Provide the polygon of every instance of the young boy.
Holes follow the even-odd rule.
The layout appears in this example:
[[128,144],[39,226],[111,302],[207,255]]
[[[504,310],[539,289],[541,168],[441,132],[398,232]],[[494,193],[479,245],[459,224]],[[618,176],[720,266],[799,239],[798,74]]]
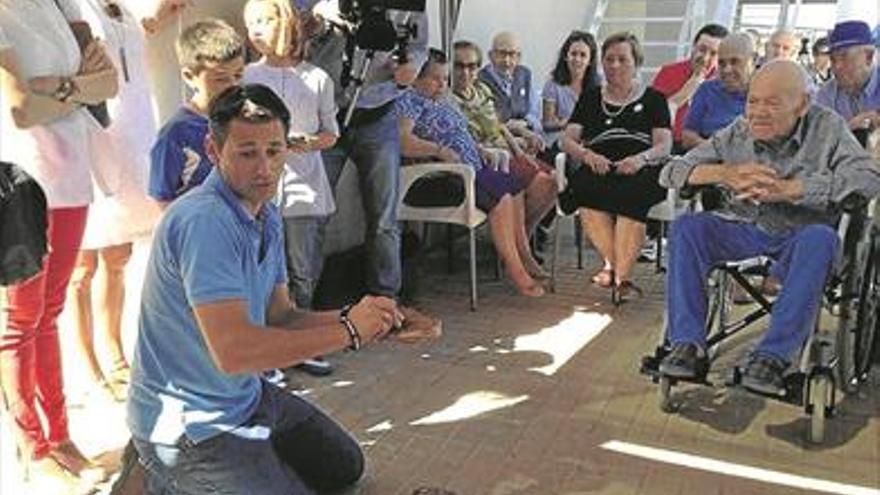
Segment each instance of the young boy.
[[[326,72],[303,60],[297,12],[290,7],[289,0],[249,0],[244,6],[244,18],[251,43],[262,56],[260,60],[246,67],[243,78],[246,83],[261,83],[271,88],[286,104],[293,117],[291,121],[289,153],[279,189],[280,208],[283,218],[291,294],[299,308],[311,310],[315,290],[323,265],[323,230],[328,218],[335,210],[333,191],[328,180],[320,151],[333,146],[339,135],[333,82]],[[301,368],[311,374],[320,375],[329,373],[331,369],[325,360],[307,360]]]
[[184,29],[177,41],[175,46],[183,80],[193,95],[160,130],[156,142],[151,151],[151,162],[148,194],[164,207],[181,195],[200,183],[206,178],[212,167],[204,149],[204,141],[208,131],[208,121],[206,117],[210,104],[217,95],[240,82],[244,66],[244,45],[242,39],[231,26],[221,20],[207,19],[196,22]]

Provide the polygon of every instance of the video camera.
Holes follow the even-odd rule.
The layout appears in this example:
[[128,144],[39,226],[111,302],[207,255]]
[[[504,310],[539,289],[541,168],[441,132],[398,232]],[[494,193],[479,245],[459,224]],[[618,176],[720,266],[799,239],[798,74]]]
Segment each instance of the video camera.
[[409,40],[415,38],[418,34],[416,23],[405,23],[401,25],[396,25],[389,19],[388,10],[392,9],[408,12],[426,12],[426,0],[339,0],[339,9],[341,17],[352,26],[350,31],[354,43],[358,48],[370,51],[393,52],[398,63],[406,63],[408,59],[407,52],[407,47]]

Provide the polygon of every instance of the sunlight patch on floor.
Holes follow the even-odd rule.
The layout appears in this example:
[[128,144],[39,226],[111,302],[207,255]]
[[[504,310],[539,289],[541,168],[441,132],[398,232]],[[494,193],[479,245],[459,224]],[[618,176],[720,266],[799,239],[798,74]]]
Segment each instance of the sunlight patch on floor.
[[614,440],[602,444],[601,448],[612,451],[651,460],[725,475],[754,480],[767,483],[842,495],[880,495],[880,490],[872,488],[829,481],[723,461],[670,450],[651,447]]
[[550,327],[544,328],[533,334],[516,337],[514,341],[514,351],[535,351],[547,353],[552,357],[552,362],[545,366],[530,368],[530,370],[549,376],[553,375],[576,354],[594,339],[611,323],[612,319],[609,315],[592,312],[575,311],[571,316]]
[[410,425],[417,426],[443,424],[472,418],[490,412],[513,406],[528,400],[529,396],[525,395],[513,397],[492,391],[478,391],[461,396],[450,406],[410,423]]

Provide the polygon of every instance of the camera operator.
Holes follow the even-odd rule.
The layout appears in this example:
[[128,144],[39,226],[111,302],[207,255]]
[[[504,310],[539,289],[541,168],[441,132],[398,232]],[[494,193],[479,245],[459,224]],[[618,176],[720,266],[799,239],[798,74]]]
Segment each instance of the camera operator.
[[[385,14],[398,31],[406,34],[398,36],[397,49],[392,51],[355,49],[349,66],[342,62],[346,55],[346,45],[354,34],[347,20],[351,18],[351,12],[340,13],[335,2],[299,0],[295,4],[302,11],[305,35],[309,38],[306,58],[311,63],[325,70],[334,80],[340,116],[346,116],[350,105],[355,106],[348,123],[343,122],[342,134],[334,147],[323,151],[323,159],[331,186],[335,188],[347,159],[351,158],[356,166],[364,209],[366,213],[367,291],[374,295],[396,297],[401,287],[402,273],[400,251],[400,233],[396,212],[398,199],[401,158],[397,116],[393,109],[393,103],[410,85],[427,56],[428,22],[426,14],[389,9]],[[428,317],[411,308],[400,307],[405,317],[402,334],[412,334],[414,338],[436,336],[441,332],[441,321]],[[369,64],[362,81],[349,82],[364,65],[366,59]],[[358,97],[352,102],[352,87],[361,85]]]

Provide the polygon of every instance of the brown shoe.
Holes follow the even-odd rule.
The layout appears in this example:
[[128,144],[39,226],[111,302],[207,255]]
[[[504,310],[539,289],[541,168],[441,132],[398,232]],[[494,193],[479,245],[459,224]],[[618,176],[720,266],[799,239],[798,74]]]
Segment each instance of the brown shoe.
[[399,311],[403,314],[404,318],[400,329],[391,331],[390,337],[403,343],[415,343],[439,338],[442,334],[442,321],[438,318],[432,317],[424,314],[411,307],[400,306]]
[[104,469],[85,457],[75,444],[68,440],[51,447],[48,457],[52,458],[61,466],[75,476],[87,483],[96,484],[106,480],[109,474]]
[[125,448],[122,459],[122,463],[119,475],[111,488],[110,495],[145,495],[145,487],[146,473],[138,458],[138,454],[133,443],[129,441]]

